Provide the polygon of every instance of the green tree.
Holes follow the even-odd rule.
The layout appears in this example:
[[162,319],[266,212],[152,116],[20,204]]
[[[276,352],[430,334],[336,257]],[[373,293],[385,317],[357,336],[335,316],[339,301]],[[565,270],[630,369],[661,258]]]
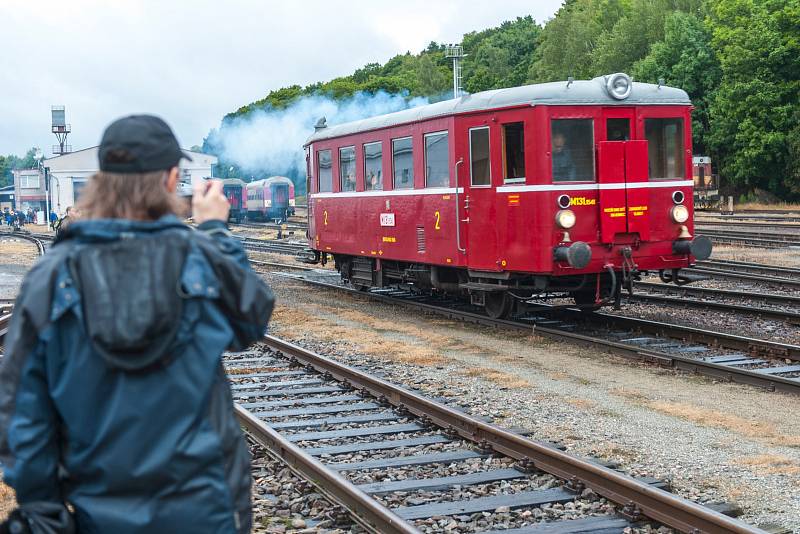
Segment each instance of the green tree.
[[625,12],[614,24],[610,30],[603,33],[595,50],[592,51],[592,64],[594,76],[616,72],[630,72],[635,62],[641,60],[649,53],[651,47],[665,39],[665,20],[675,12],[697,13],[701,5],[701,0],[632,0]]
[[712,42],[719,58],[722,71],[722,81],[710,107],[711,127],[709,142],[719,155],[721,175],[741,189],[763,188],[783,197],[800,194],[800,183],[797,179],[797,164],[791,157],[797,146],[800,87],[800,3],[794,0],[711,0],[711,13],[709,17],[713,37]]
[[579,79],[593,78],[597,73],[593,58],[593,54],[604,35],[608,34],[627,11],[628,0],[572,0],[565,3],[543,29],[534,60],[530,66],[527,79],[532,82],[541,82],[565,80],[570,76]]
[[656,84],[660,78],[665,80],[666,84],[686,90],[692,100],[695,109],[692,114],[693,134],[693,141],[695,153],[703,154],[707,152],[707,138],[710,126],[709,107],[721,78],[721,69],[711,44],[711,35],[703,21],[693,14],[677,11],[667,17],[664,26],[664,40],[653,45],[648,55],[634,64],[632,74],[638,80]]
[[426,95],[433,96],[448,90],[450,86],[450,80],[444,68],[437,65],[431,58],[431,54],[423,54],[417,63],[416,68],[416,73],[419,85],[418,90],[422,95]]

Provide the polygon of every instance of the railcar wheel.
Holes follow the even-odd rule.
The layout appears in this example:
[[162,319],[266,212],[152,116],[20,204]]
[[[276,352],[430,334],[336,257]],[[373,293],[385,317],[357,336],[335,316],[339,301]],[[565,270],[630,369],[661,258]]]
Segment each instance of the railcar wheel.
[[513,299],[506,291],[497,291],[493,292],[485,292],[485,303],[484,308],[488,316],[494,319],[499,319],[506,318],[510,313],[513,306]]
[[593,312],[598,310],[602,307],[595,302],[596,295],[595,291],[579,291],[571,294],[576,305],[580,308],[581,312]]

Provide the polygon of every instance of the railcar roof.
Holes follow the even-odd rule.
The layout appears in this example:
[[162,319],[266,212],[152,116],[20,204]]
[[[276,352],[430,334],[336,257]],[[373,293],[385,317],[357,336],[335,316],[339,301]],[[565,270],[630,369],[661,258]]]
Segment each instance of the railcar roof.
[[630,95],[623,100],[616,100],[609,95],[606,89],[606,77],[598,77],[591,80],[577,80],[569,84],[565,81],[554,82],[486,91],[436,103],[324,128],[316,132],[309,137],[306,144],[321,140],[354,134],[359,132],[378,129],[426,120],[449,115],[525,105],[611,105],[620,106],[643,105],[690,105],[691,102],[686,92],[681,89],[653,84],[637,82],[633,82]]
[[268,184],[277,183],[293,183],[291,179],[287,177],[281,176],[274,176],[267,178],[247,183],[247,187],[255,187],[264,186]]

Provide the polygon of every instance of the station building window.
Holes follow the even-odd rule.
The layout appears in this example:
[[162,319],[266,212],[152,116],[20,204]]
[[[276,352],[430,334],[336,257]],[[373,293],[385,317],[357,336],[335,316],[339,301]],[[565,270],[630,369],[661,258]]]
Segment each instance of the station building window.
[[355,147],[345,147],[339,149],[339,158],[340,190],[344,192],[356,190],[356,175],[355,152]]
[[684,147],[683,136],[683,118],[650,118],[645,120],[645,136],[648,142],[648,155],[649,177],[651,180],[685,178],[685,166],[683,158]]
[[365,190],[382,190],[382,142],[374,142],[363,145],[364,157],[364,162]]
[[332,192],[332,169],[331,150],[321,150],[317,152],[318,168],[318,192]]
[[395,189],[409,189],[414,187],[413,156],[412,138],[408,137],[392,140],[393,187]]
[[593,119],[552,119],[551,124],[551,143],[552,173],[554,182],[594,181],[594,146]]
[[449,186],[449,149],[448,136],[447,132],[443,132],[425,135],[425,151],[426,187],[445,187]]
[[469,129],[470,141],[471,186],[487,186],[491,185],[491,179],[489,141],[489,127],[481,127]]
[[503,158],[504,182],[511,183],[520,182],[524,182],[525,178],[524,128],[524,122],[516,122],[502,125],[503,142]]

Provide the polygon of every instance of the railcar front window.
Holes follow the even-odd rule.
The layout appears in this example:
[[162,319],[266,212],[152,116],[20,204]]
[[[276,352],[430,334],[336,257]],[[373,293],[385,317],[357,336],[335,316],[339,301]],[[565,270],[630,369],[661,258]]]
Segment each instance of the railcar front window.
[[340,189],[343,192],[356,190],[356,176],[355,153],[355,147],[339,148],[339,157]]
[[364,153],[365,181],[365,190],[382,190],[382,142],[368,143],[363,146]]
[[426,187],[445,187],[449,186],[449,153],[448,134],[445,132],[441,133],[429,134],[425,136],[425,154],[426,176]]
[[332,192],[332,171],[331,150],[321,150],[317,152],[318,166],[318,192]]
[[551,123],[552,169],[553,182],[595,181],[594,160],[593,119],[553,119]]
[[685,178],[685,166],[683,158],[684,147],[683,138],[683,118],[652,118],[645,120],[645,136],[648,142],[649,179],[653,180],[681,178]]
[[517,182],[524,182],[525,178],[524,128],[523,122],[503,124],[503,149],[504,181],[512,183]]
[[393,189],[409,189],[414,187],[413,160],[412,137],[397,139],[392,140],[393,181]]
[[470,135],[471,186],[489,186],[491,183],[489,149],[489,127],[473,128],[469,131]]

